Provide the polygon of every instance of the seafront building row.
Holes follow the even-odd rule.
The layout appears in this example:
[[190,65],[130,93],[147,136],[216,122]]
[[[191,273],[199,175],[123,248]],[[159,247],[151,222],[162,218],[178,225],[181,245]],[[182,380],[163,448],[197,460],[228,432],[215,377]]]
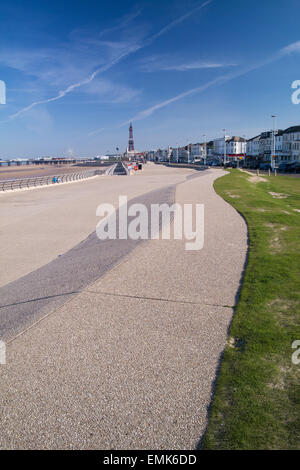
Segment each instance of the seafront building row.
[[181,147],[169,147],[152,151],[146,153],[149,160],[158,161],[187,162],[193,162],[202,160],[215,161],[225,160],[228,162],[242,160],[253,161],[258,161],[262,163],[271,163],[273,158],[273,164],[278,165],[283,162],[300,162],[300,125],[291,127],[284,130],[268,131],[249,139],[238,136],[230,136],[225,133],[224,137],[214,139],[208,142],[204,141],[200,143],[191,143]]

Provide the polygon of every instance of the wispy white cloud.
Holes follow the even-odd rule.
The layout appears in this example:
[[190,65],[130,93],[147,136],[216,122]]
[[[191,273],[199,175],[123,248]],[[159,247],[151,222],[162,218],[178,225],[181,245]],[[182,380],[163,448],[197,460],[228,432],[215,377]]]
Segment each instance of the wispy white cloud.
[[166,66],[165,70],[186,71],[199,69],[216,68],[220,68],[236,66],[236,64],[232,64],[214,63],[193,62],[192,62],[188,63],[180,64],[177,65],[171,66]]
[[91,82],[83,87],[83,92],[92,96],[95,102],[108,102],[113,104],[117,104],[131,102],[137,99],[141,92],[140,90],[105,79],[98,77]]
[[[68,94],[81,87],[90,83],[99,75],[107,71],[122,60],[139,50],[151,44],[159,37],[166,33],[179,24],[212,2],[212,0],[209,0],[192,9],[180,17],[174,20],[146,40],[139,41],[127,46],[124,50],[123,46],[118,54],[104,64],[97,68],[85,78],[81,79],[74,83],[64,88],[52,97],[35,101],[27,106],[24,107],[8,117],[7,121],[11,121],[35,107],[41,105],[57,101],[64,97]],[[128,17],[127,21],[132,21],[132,17]],[[139,12],[136,12],[136,16],[138,16]],[[108,29],[105,34],[109,32]]]
[[236,66],[236,64],[211,63],[198,61],[200,62],[194,61],[196,62],[183,63],[179,64],[169,65],[162,66],[159,70],[172,71],[186,71],[202,69],[219,68],[229,67]]
[[125,16],[122,21],[118,22],[119,23],[115,26],[102,30],[100,34],[99,33],[99,37],[106,36],[106,35],[119,30],[123,30],[123,29],[128,27],[141,13],[143,8],[139,8]]
[[131,122],[144,119],[148,117],[158,110],[168,106],[191,95],[202,92],[214,86],[220,85],[234,79],[247,74],[262,67],[272,63],[292,53],[300,53],[300,40],[287,46],[277,51],[269,57],[264,60],[257,63],[241,69],[235,72],[217,77],[198,87],[195,87],[161,102],[153,106],[147,108],[128,120],[122,123],[119,127],[123,127]]
[[56,48],[40,48],[37,50],[19,47],[0,48],[0,64],[6,67],[12,68],[23,73],[22,80],[24,83],[24,78],[33,82],[43,90],[55,87],[65,86],[69,84],[71,79],[76,81],[80,81],[86,77],[86,71],[92,72],[97,66],[104,65],[111,54],[110,49],[106,46],[95,48],[89,47],[80,49],[79,44],[75,42],[62,44]]
[[194,70],[216,68],[232,67],[238,65],[233,63],[212,62],[200,60],[192,60],[188,61],[184,60],[180,60],[176,57],[170,57],[166,55],[162,55],[158,56],[153,56],[145,58],[141,62],[141,70],[145,72],[170,71],[178,71],[182,72]]
[[94,131],[88,133],[88,136],[92,136],[100,133],[104,130],[103,126],[102,128],[94,130]]
[[29,131],[40,136],[48,135],[53,132],[54,126],[53,118],[46,108],[36,108],[29,111],[28,115],[26,117],[23,121],[25,128]]
[[284,56],[295,52],[300,52],[300,41],[297,41],[283,48],[279,51],[279,54]]
[[121,124],[120,128],[121,127],[128,124],[133,121],[144,119],[160,109],[166,107],[171,104],[175,102],[183,99],[193,94],[201,92],[209,88],[214,85],[227,81],[229,78],[226,76],[221,76],[214,79],[201,86],[190,89],[173,97],[163,101],[140,112],[137,115]]
[[183,15],[174,20],[164,27],[150,38],[153,42],[156,39],[169,31],[196,13],[200,10],[209,5],[214,0],[208,0],[203,3],[188,11]]
[[125,57],[129,55],[134,51],[138,49],[138,46],[133,46],[126,51],[121,53],[120,55],[116,57],[110,62],[97,69],[86,78],[78,82],[68,86],[53,97],[36,101],[27,106],[23,108],[17,112],[9,116],[8,120],[12,120],[23,114],[33,108],[39,105],[45,104],[56,101],[62,98],[74,90],[90,83],[94,80],[96,76],[110,69],[114,65]]

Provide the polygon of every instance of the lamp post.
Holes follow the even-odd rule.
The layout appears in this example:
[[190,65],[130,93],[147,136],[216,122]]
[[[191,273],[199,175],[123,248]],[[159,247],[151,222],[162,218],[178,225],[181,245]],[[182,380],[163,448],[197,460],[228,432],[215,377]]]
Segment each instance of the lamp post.
[[274,171],[275,165],[275,160],[276,146],[275,141],[276,123],[276,115],[272,115],[273,123],[272,140],[272,148],[271,163],[271,167],[272,171]]
[[207,155],[206,139],[206,135],[204,134],[203,133],[204,141],[204,165],[206,165]]
[[225,166],[227,158],[226,151],[226,129],[223,129],[224,135],[224,166]]
[[[244,163],[245,165],[246,151],[246,135],[244,134],[242,135],[243,141],[241,143],[241,153],[243,157]],[[237,161],[237,168],[239,168],[239,158]]]

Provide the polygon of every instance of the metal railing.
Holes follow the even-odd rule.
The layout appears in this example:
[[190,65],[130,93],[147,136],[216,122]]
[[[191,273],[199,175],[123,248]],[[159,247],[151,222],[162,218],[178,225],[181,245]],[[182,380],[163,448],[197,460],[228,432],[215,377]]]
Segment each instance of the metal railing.
[[84,179],[97,175],[104,173],[102,170],[93,170],[91,171],[72,173],[61,174],[57,175],[41,176],[22,178],[18,179],[14,179],[0,180],[0,191],[2,191],[18,189],[34,187],[43,186],[62,183]]

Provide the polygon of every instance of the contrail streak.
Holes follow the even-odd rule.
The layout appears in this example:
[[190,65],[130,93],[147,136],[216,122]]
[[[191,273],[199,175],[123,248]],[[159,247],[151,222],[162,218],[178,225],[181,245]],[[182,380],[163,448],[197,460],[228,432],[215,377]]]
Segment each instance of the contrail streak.
[[34,102],[27,106],[21,109],[17,112],[9,116],[7,121],[1,121],[4,122],[10,121],[25,113],[31,109],[39,105],[45,104],[56,101],[62,98],[75,89],[87,84],[93,81],[95,77],[104,72],[108,70],[123,59],[128,56],[140,49],[141,49],[151,44],[159,37],[164,34],[199,10],[210,4],[214,0],[209,0],[204,3],[196,7],[164,27],[157,33],[148,39],[145,40],[143,44],[139,45],[134,45],[128,50],[122,53],[117,57],[107,64],[95,70],[90,76],[83,80],[69,86],[65,89],[61,91],[54,97]]
[[88,136],[92,136],[97,134],[103,131],[104,129],[105,128],[102,128],[95,130],[89,133],[88,132]]
[[175,26],[179,24],[195,13],[211,3],[214,0],[207,0],[206,2],[200,5],[199,5],[185,14],[175,20],[164,27],[157,33],[150,38],[151,41],[153,41],[159,37],[167,32]]
[[144,119],[152,114],[156,111],[169,105],[184,98],[193,94],[200,93],[213,86],[225,83],[236,78],[247,74],[253,71],[276,61],[282,58],[295,52],[300,52],[300,40],[287,46],[281,49],[271,56],[263,61],[240,70],[230,74],[220,76],[198,87],[193,88],[186,91],[166,100],[159,103],[140,112],[134,117],[124,122],[117,127],[122,127],[128,124],[133,121]]
[[99,68],[95,71],[87,78],[77,83],[73,84],[69,86],[64,90],[60,91],[56,96],[43,100],[37,101],[32,103],[28,106],[9,116],[8,120],[12,120],[31,109],[39,105],[59,100],[69,93],[75,89],[80,87],[93,81],[96,76],[104,72],[109,69],[125,57],[132,53],[140,48],[140,46],[134,46],[125,52],[124,52],[107,64]]

